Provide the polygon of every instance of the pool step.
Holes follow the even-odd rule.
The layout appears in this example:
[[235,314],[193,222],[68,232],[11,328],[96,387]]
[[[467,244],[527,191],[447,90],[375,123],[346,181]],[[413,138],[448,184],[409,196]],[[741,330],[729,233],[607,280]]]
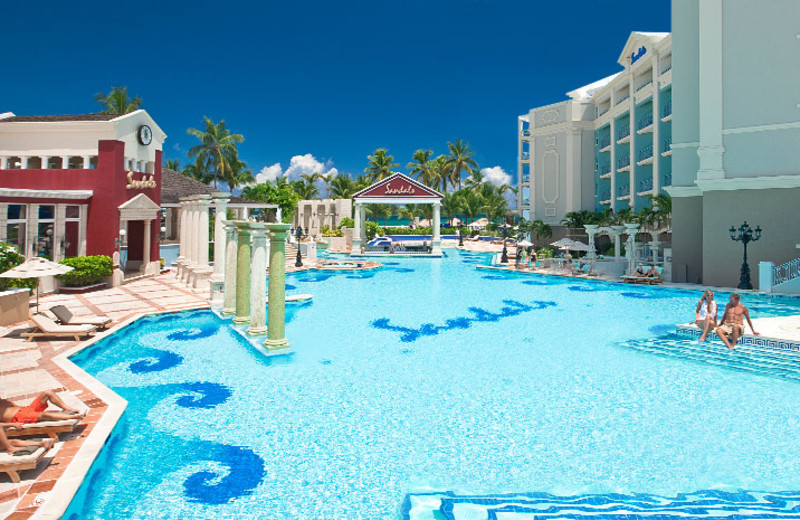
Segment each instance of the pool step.
[[407,520],[460,520],[493,519],[497,520],[592,519],[610,519],[673,520],[693,518],[735,519],[750,518],[799,518],[798,505],[800,498],[800,492],[783,492],[773,493],[742,491],[732,492],[708,490],[667,497],[643,494],[618,494],[561,496],[543,493],[498,494],[480,495],[458,495],[451,493],[415,493],[407,495],[402,510],[402,519]]
[[771,349],[749,345],[738,345],[735,351],[729,351],[725,345],[716,341],[701,342],[676,335],[670,335],[657,338],[627,341],[618,344],[619,346],[657,355],[696,362],[730,369],[800,381],[800,356],[796,352]]

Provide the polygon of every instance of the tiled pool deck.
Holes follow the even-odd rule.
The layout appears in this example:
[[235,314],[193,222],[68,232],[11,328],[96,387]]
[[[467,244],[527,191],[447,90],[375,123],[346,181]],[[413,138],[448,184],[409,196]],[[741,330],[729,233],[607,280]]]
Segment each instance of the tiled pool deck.
[[[27,342],[19,335],[32,327],[27,322],[4,328],[0,326],[0,396],[26,404],[43,390],[56,390],[68,403],[89,408],[88,416],[70,435],[62,434],[59,441],[36,470],[20,472],[21,483],[13,484],[5,473],[0,474],[0,518],[11,520],[24,520],[37,514],[37,518],[58,518],[49,510],[58,511],[59,501],[65,508],[80,483],[80,476],[90,465],[125,406],[123,401],[79,369],[67,371],[58,364],[58,358],[86,342],[47,340]],[[41,297],[40,308],[44,310],[56,305],[66,305],[75,315],[106,315],[113,320],[111,331],[118,325],[143,314],[208,307],[207,299],[202,295],[194,293],[175,280],[174,274],[168,273],[157,277],[140,280],[118,287],[81,295],[49,295]],[[110,332],[95,333],[96,339]]]

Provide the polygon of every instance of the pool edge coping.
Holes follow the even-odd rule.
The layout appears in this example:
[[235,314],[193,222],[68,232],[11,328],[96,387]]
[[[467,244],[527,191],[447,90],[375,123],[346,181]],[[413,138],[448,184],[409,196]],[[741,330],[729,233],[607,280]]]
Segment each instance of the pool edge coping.
[[115,334],[145,317],[205,309],[210,309],[210,304],[205,304],[181,309],[139,313],[117,324],[101,336],[96,336],[85,342],[81,343],[54,357],[53,362],[70,376],[108,404],[108,408],[99,419],[92,430],[55,484],[48,497],[31,518],[35,520],[58,520],[63,517],[84,481],[92,465],[97,458],[127,407],[128,402],[107,386],[72,362],[69,357]]

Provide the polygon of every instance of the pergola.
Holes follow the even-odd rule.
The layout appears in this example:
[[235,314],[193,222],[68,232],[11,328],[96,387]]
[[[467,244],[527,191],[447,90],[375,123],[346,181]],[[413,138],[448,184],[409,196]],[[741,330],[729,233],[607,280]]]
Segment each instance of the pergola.
[[360,191],[353,196],[355,207],[355,224],[352,250],[352,254],[362,254],[362,248],[366,245],[365,206],[369,204],[390,204],[394,205],[411,204],[433,204],[432,235],[432,247],[431,256],[441,256],[441,239],[440,235],[441,203],[443,195],[401,173],[396,173]]

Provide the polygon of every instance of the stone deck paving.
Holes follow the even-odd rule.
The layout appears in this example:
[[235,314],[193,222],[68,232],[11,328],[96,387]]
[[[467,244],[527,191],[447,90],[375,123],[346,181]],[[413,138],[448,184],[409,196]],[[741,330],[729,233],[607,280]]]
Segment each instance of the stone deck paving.
[[[89,341],[80,342],[57,340],[26,341],[18,335],[32,328],[30,321],[7,327],[0,327],[0,396],[25,405],[43,390],[56,390],[68,404],[89,409],[86,419],[70,435],[62,434],[58,442],[35,470],[20,472],[21,484],[13,484],[5,473],[0,473],[0,517],[9,520],[24,520],[43,510],[48,501],[68,501],[72,498],[51,496],[58,479],[74,462],[90,435],[104,418],[115,420],[113,416],[121,412],[119,405],[112,411],[110,405],[90,388],[99,389],[88,381],[80,381],[57,364],[53,359]],[[80,295],[48,295],[40,298],[40,307],[43,312],[55,305],[65,305],[76,315],[105,315],[114,320],[108,331],[94,334],[101,337],[113,332],[118,324],[142,314],[208,307],[208,302],[205,296],[193,292],[174,278],[174,274],[169,273],[153,278],[138,280],[119,287]],[[97,432],[104,437],[107,424]],[[96,445],[96,438],[89,443]]]

